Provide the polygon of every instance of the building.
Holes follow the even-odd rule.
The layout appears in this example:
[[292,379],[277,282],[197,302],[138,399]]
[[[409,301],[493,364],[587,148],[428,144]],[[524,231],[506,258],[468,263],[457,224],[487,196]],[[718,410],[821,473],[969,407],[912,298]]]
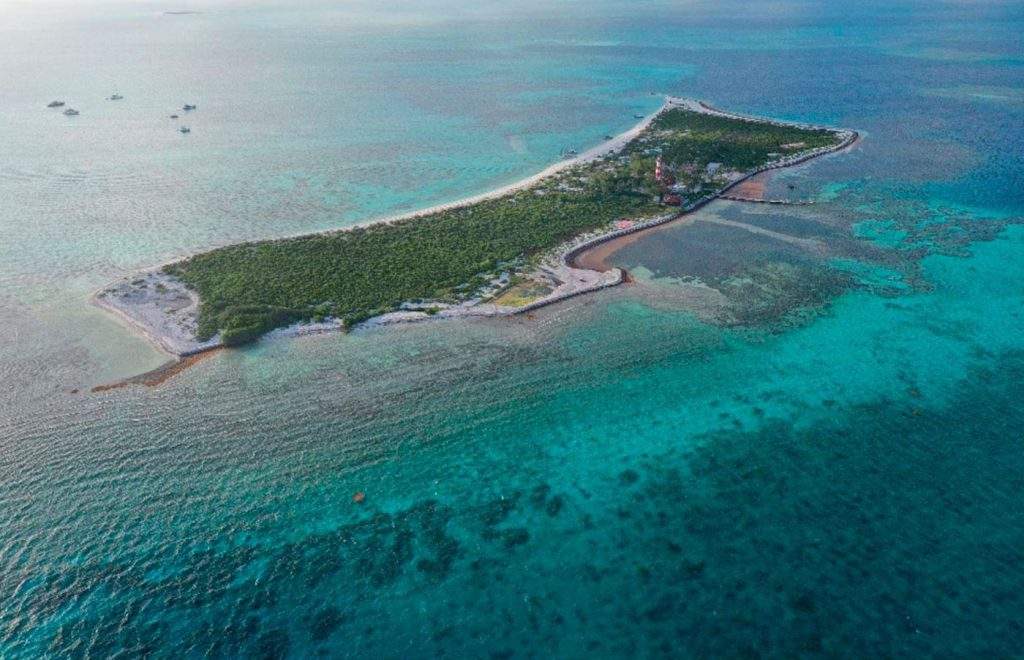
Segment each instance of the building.
[[676,180],[674,175],[664,163],[660,155],[659,155],[655,162],[655,177],[656,181],[665,187],[669,187],[675,184]]

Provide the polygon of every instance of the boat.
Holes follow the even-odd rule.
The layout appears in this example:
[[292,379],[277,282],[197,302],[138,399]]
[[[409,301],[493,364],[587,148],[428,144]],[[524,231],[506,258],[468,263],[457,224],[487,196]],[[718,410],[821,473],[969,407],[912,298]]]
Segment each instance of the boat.
[[46,106],[49,108],[54,108],[61,107],[65,105],[65,102],[56,100],[51,102]]
[[67,108],[64,112],[63,114],[67,116],[74,116],[79,115],[79,111],[76,110],[72,108]]
[[190,128],[186,126],[182,126],[178,129],[181,133],[185,134],[190,133]]
[[604,138],[606,140],[610,140],[614,139],[612,135],[605,135]]
[[194,110],[196,109],[196,105],[192,104],[186,104],[182,107],[184,111],[189,111]]
[[178,119],[179,117],[179,115],[175,114],[173,114],[169,116],[171,117],[169,118],[174,119]]
[[124,98],[122,95],[116,93],[107,98],[109,99],[108,100],[114,101],[121,100]]
[[636,119],[643,119],[645,115],[641,114],[637,113],[632,116]]

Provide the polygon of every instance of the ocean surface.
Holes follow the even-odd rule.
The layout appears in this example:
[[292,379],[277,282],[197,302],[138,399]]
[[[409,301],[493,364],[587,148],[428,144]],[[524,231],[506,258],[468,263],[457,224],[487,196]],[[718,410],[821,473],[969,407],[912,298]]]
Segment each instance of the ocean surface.
[[[668,1],[327,3],[237,2],[0,2],[0,657],[611,657],[1020,656],[1024,627],[1024,7],[1020,2]],[[482,192],[539,171],[567,147],[588,148],[656,108],[665,94],[700,97],[728,110],[858,129],[865,137],[856,148],[774,176],[768,192],[817,202],[800,208],[715,202],[689,223],[650,234],[613,256],[637,282],[538,312],[533,318],[438,322],[260,343],[214,356],[154,389],[137,386],[92,393],[90,388],[154,368],[167,358],[88,302],[90,293],[123,276],[213,246],[337,227]],[[705,315],[691,294],[707,284],[718,287],[731,320]],[[746,226],[819,242],[814,255]],[[81,111],[75,118],[44,106],[56,98]]]

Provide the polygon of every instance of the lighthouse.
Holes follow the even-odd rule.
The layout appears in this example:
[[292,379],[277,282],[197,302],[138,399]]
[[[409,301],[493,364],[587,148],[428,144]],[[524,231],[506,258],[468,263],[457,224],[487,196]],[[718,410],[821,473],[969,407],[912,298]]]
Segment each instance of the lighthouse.
[[656,159],[655,164],[655,180],[664,188],[671,187],[676,181],[675,177],[671,170],[665,164],[660,154]]
[[655,166],[655,178],[659,185],[660,190],[658,199],[660,203],[673,206],[682,206],[682,199],[676,194],[670,194],[669,190],[676,182],[674,175],[665,166],[661,156],[656,157]]

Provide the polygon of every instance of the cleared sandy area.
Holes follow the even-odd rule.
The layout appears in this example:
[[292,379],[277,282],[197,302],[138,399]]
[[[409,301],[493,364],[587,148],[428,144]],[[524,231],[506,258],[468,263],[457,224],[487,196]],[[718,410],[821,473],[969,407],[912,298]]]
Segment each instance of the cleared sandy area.
[[94,294],[91,302],[112,313],[130,328],[140,332],[161,349],[174,357],[182,357],[206,351],[222,345],[218,336],[206,341],[197,341],[196,336],[199,301],[198,296],[180,281],[159,271],[151,271],[125,279]]

